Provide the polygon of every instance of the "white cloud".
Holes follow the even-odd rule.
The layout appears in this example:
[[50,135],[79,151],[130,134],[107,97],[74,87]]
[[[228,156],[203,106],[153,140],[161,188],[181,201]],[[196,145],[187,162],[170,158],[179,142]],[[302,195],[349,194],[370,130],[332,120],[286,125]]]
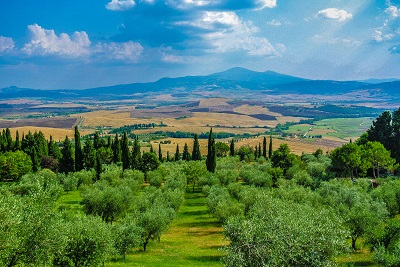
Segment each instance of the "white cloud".
[[89,54],[89,48],[91,43],[86,32],[83,31],[79,32],[74,32],[71,37],[65,33],[61,33],[58,37],[53,30],[47,30],[36,24],[27,26],[31,34],[31,40],[23,46],[22,51],[29,55],[60,55],[65,56],[78,57]]
[[124,61],[137,62],[142,53],[144,49],[139,43],[135,43],[131,41],[127,42],[121,43],[110,42],[112,43],[98,43],[94,51],[95,55],[101,55],[109,59],[121,60]]
[[258,4],[260,5],[260,9],[269,8],[273,8],[277,6],[276,1],[277,0],[258,0],[257,3]]
[[134,0],[113,0],[105,5],[106,9],[114,11],[123,11],[128,10],[134,7],[136,3],[135,4]]
[[318,17],[324,17],[326,18],[335,20],[340,22],[344,22],[348,20],[352,19],[352,14],[344,10],[340,10],[336,8],[330,8],[319,11],[317,14]]
[[273,26],[277,27],[282,25],[283,24],[279,21],[274,19],[271,21],[267,22],[267,24]]
[[0,36],[0,53],[8,51],[11,51],[14,47],[14,42],[12,38]]
[[279,54],[266,38],[253,36],[253,34],[259,31],[259,29],[253,25],[251,21],[244,22],[239,18],[235,12],[205,12],[200,20],[194,23],[200,27],[207,29],[211,31],[210,33],[203,34],[203,38],[207,41],[212,48],[208,51],[217,52],[230,52],[245,51],[248,55],[257,56],[275,56]]
[[373,39],[378,42],[388,41],[393,39],[395,35],[393,34],[385,34],[381,31],[383,30],[377,29],[372,36]]
[[396,18],[400,16],[400,9],[397,7],[393,5],[389,5],[389,7],[385,9],[385,12],[391,16],[392,18]]

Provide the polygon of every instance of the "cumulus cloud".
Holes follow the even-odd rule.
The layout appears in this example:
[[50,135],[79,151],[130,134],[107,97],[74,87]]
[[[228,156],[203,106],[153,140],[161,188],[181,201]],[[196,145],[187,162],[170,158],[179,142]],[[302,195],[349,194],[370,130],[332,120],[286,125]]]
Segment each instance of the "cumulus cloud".
[[14,42],[12,38],[0,36],[0,53],[1,53],[13,50],[14,46]]
[[109,10],[116,11],[123,11],[128,10],[134,7],[137,4],[133,1],[135,0],[112,0],[111,2],[107,3],[105,7]]
[[252,35],[260,30],[249,21],[245,22],[240,19],[235,12],[205,12],[203,16],[197,24],[210,30],[210,32],[203,34],[203,38],[208,42],[211,47],[209,51],[226,53],[224,52],[232,52],[243,51],[252,56],[274,56],[279,54],[266,38],[255,36]]
[[78,57],[89,54],[89,48],[91,43],[86,32],[83,31],[79,32],[75,32],[70,36],[65,33],[61,33],[58,37],[53,30],[47,30],[43,28],[37,24],[33,24],[28,26],[31,36],[30,41],[23,46],[22,51],[29,55],[60,55],[65,56]]
[[390,17],[395,18],[399,17],[400,15],[400,9],[397,7],[393,5],[389,5],[385,10],[386,13],[390,15]]
[[319,17],[323,17],[328,19],[332,19],[340,22],[344,22],[348,20],[352,19],[352,14],[344,10],[340,10],[336,8],[328,8],[318,12],[317,15]]
[[98,43],[94,51],[98,56],[103,56],[109,59],[121,60],[124,61],[137,62],[142,53],[144,49],[140,44],[130,41],[129,42],[119,43],[112,42],[110,43]]

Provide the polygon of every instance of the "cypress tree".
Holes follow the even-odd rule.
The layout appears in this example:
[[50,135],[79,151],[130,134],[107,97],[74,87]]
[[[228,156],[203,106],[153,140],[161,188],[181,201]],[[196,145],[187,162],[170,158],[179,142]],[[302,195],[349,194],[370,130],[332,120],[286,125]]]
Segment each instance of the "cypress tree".
[[41,158],[48,155],[48,144],[46,139],[44,135],[40,130],[39,132],[35,132],[33,136],[34,138],[35,145],[37,152],[39,158]]
[[179,145],[177,143],[176,149],[175,156],[174,160],[175,158],[175,161],[179,161],[180,159]]
[[5,139],[6,151],[12,151],[13,147],[13,142],[10,130],[9,128],[6,128],[5,135]]
[[13,148],[14,151],[18,151],[21,150],[21,143],[19,139],[19,133],[17,129],[16,134],[16,136]]
[[130,155],[129,151],[128,138],[125,130],[122,139],[121,153],[122,159],[122,163],[123,171],[129,168],[130,164]]
[[167,151],[166,160],[168,162],[172,161],[170,155],[169,151]]
[[190,156],[187,143],[185,143],[183,152],[182,156],[182,160],[188,161],[190,160]]
[[101,143],[99,133],[97,132],[95,132],[94,137],[94,147],[97,151],[101,146]]
[[50,134],[50,138],[48,144],[48,155],[58,161],[61,157],[61,153],[58,145],[54,141],[52,136]]
[[80,133],[77,126],[75,126],[74,140],[75,142],[75,171],[79,171],[83,169],[84,162],[83,161],[83,155],[80,137]]
[[267,158],[267,143],[266,138],[264,135],[263,141],[263,145],[262,156],[265,158]]
[[268,158],[271,159],[273,153],[272,142],[272,134],[270,137],[269,147],[268,154]]
[[40,163],[39,165],[39,160],[36,148],[34,146],[32,149],[31,159],[32,161],[32,168],[33,172],[37,172],[39,169]]
[[107,146],[106,144],[107,148],[110,148],[111,150],[112,144],[111,136],[109,134],[107,137]]
[[162,150],[161,149],[161,145],[159,142],[158,153],[159,161],[162,162],[163,162]]
[[235,145],[233,137],[230,143],[230,156],[235,156]]
[[206,162],[206,166],[208,171],[213,173],[215,172],[216,164],[216,157],[215,144],[215,140],[213,137],[212,132],[212,128],[211,128],[208,139],[208,152]]
[[258,149],[258,157],[259,159],[262,155],[261,145],[259,142]]
[[131,165],[132,169],[136,169],[138,170],[140,169],[141,161],[141,157],[140,144],[137,138],[136,138],[134,142],[133,148],[132,150]]
[[255,145],[254,152],[254,158],[257,159],[258,157],[258,147],[259,146]]
[[113,158],[113,162],[116,163],[121,161],[121,148],[120,141],[118,137],[118,133],[116,133],[114,140],[112,144]]
[[92,168],[95,166],[96,156],[96,151],[92,142],[89,138],[90,137],[86,137],[84,145],[83,154],[83,167],[87,170],[91,169]]
[[72,150],[72,145],[67,135],[63,143],[63,147],[61,151],[62,157],[61,156],[60,167],[60,171],[64,173],[74,172],[74,162]]
[[103,172],[102,163],[101,157],[100,154],[97,154],[96,159],[96,179],[97,181],[100,180],[101,173]]
[[192,160],[201,160],[202,158],[201,156],[199,143],[198,139],[198,135],[196,133],[194,136],[194,140],[192,156]]

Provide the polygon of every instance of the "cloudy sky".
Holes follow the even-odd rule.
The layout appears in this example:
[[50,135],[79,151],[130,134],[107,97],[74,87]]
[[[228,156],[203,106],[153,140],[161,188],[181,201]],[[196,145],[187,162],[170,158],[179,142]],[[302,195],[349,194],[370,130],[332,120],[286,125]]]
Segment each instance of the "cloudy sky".
[[400,0],[211,0],[28,0],[0,0],[0,87],[12,86],[48,89],[67,88],[85,88],[126,83],[154,81],[163,77],[209,74],[238,66],[258,71],[270,70],[297,76],[316,79],[334,79],[343,80],[373,78],[400,78]]

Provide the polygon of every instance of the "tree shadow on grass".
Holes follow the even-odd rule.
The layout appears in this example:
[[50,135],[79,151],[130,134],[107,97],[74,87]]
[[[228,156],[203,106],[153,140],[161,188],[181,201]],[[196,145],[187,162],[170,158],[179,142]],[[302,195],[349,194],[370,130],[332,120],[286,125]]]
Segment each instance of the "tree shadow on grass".
[[212,227],[221,227],[221,224],[219,222],[209,221],[201,221],[197,222],[192,222],[178,223],[177,226],[180,227],[190,227],[188,228],[197,227],[205,228]]
[[186,258],[189,259],[193,261],[204,262],[221,262],[221,257],[219,256],[190,256]]
[[192,211],[180,212],[182,215],[187,216],[199,216],[206,215],[208,214],[207,210],[195,210],[197,211]]

